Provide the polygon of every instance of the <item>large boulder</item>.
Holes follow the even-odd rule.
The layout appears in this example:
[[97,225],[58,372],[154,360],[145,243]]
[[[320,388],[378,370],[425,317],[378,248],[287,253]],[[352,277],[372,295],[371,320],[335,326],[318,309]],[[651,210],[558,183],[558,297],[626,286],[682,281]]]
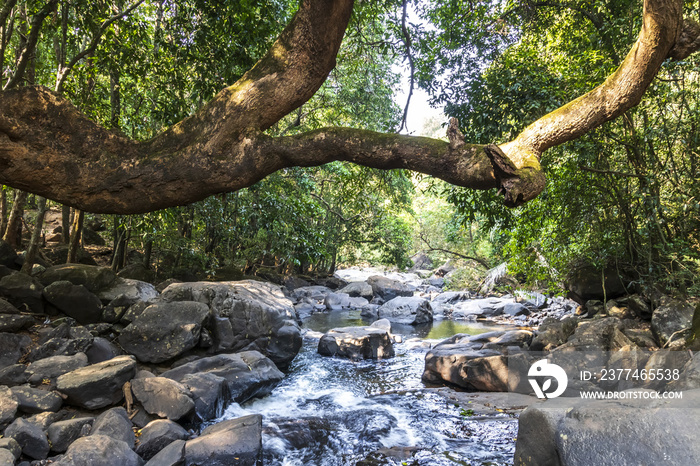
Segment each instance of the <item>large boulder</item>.
[[109,287],[118,278],[111,268],[72,263],[54,266],[49,268],[40,274],[38,278],[45,287],[57,281],[68,281],[75,285],[82,285],[90,292],[95,293]]
[[144,462],[129,446],[126,442],[112,438],[106,435],[96,435],[80,438],[70,445],[65,455],[52,464],[56,466],[83,466],[87,465],[94,466],[142,466]]
[[188,389],[182,384],[166,377],[151,377],[147,378],[137,378],[132,381],[132,390],[136,399],[142,404],[146,412],[174,421],[185,418],[189,418],[193,414],[195,406],[192,395]]
[[70,281],[62,280],[50,284],[44,288],[43,293],[44,298],[62,312],[67,315],[75,319],[82,324],[97,323],[101,321],[102,309],[102,304],[99,298],[91,292],[83,285],[73,285]]
[[343,288],[338,291],[341,293],[345,293],[352,297],[361,297],[371,301],[374,295],[373,289],[371,285],[364,281],[359,282],[353,282],[349,284]]
[[158,297],[158,293],[152,284],[142,281],[117,277],[115,281],[108,286],[100,290],[96,293],[100,300],[106,303],[110,302],[118,298],[123,297],[134,302],[139,301],[149,302],[154,300]]
[[135,452],[144,459],[149,460],[163,449],[176,440],[186,440],[189,436],[188,432],[177,423],[169,420],[156,420],[151,422],[141,429],[141,434],[139,438],[139,443],[136,448]]
[[378,275],[374,275],[367,279],[367,283],[372,287],[374,295],[386,301],[393,299],[399,296],[407,296],[405,297],[413,296],[413,290],[407,285],[397,280]]
[[119,344],[128,352],[136,356],[140,361],[156,363],[163,362],[178,356],[193,348],[199,343],[201,330],[210,313],[208,305],[198,302],[173,302],[157,303],[150,306],[134,319],[134,321],[123,330],[119,337]]
[[67,403],[89,409],[96,409],[116,404],[123,398],[123,384],[132,379],[136,372],[136,360],[131,356],[120,356],[110,360],[78,369],[60,376],[57,380],[57,390],[67,396]]
[[387,319],[393,323],[413,325],[428,323],[433,321],[433,311],[430,302],[425,299],[417,297],[397,297],[383,304],[378,310],[378,317],[381,319]]
[[72,443],[80,437],[84,430],[91,427],[95,419],[92,417],[81,417],[60,421],[53,423],[48,427],[47,432],[51,447],[51,451],[59,453],[65,452]]
[[[257,351],[246,351],[234,354],[222,354],[196,360],[179,366],[163,373],[161,377],[166,377],[187,385],[189,377],[199,374],[211,374],[225,379],[229,398],[240,403],[257,396],[264,396],[270,393],[275,386],[283,379],[284,375],[275,365],[272,361]],[[212,385],[211,390],[219,391],[221,389],[217,386]],[[195,393],[195,403],[199,394]],[[225,402],[230,400],[221,400]]]
[[700,390],[683,391],[682,400],[657,400],[641,397],[645,393],[640,390],[638,399],[621,400],[582,400],[578,398],[556,398],[529,407],[520,414],[518,434],[514,462],[514,466],[582,466],[614,464],[619,465],[657,465],[680,466],[700,464],[700,446],[694,433],[700,428],[700,414],[696,408],[700,402]]
[[17,268],[16,263],[17,255],[11,245],[1,239],[0,240],[0,265],[13,269]]
[[335,356],[344,357],[352,359],[382,359],[394,356],[394,352],[392,340],[388,332],[384,329],[373,327],[345,327],[341,328],[332,329],[321,337],[318,346],[318,353],[325,356]]
[[21,273],[15,273],[1,278],[0,281],[0,297],[4,297],[8,302],[18,309],[27,312],[38,314],[44,313],[44,302],[42,294],[43,286],[37,279],[28,275]]
[[125,442],[129,447],[133,449],[135,445],[135,435],[132,423],[125,409],[121,407],[115,407],[104,412],[97,417],[92,425],[89,436],[98,436],[105,435],[111,438]]
[[200,464],[210,466],[228,466],[234,464],[238,466],[257,466],[262,464],[262,416],[256,414],[225,421],[215,424],[204,429],[201,436],[186,442],[185,451],[185,464],[190,465]]
[[571,293],[571,297],[576,301],[582,304],[589,300],[602,300],[619,297],[627,293],[627,289],[623,280],[615,267],[606,267],[601,274],[601,269],[588,265],[583,265],[572,269],[567,279],[566,286]]
[[42,430],[39,426],[22,418],[18,418],[5,429],[4,436],[9,438],[13,438],[22,448],[22,453],[28,457],[37,460],[45,459],[48,455],[50,448],[46,434]]
[[213,352],[258,351],[271,359],[282,369],[286,368],[299,351],[302,341],[295,310],[290,300],[285,297],[280,287],[272,284],[248,280],[237,282],[201,282],[172,284],[164,290],[161,299],[166,302],[185,301],[194,301],[207,304],[212,311],[213,317],[209,330],[214,340]]
[[454,304],[452,312],[452,317],[456,319],[471,318],[494,317],[505,313],[504,309],[506,305],[513,303],[512,299],[502,298],[482,298],[458,302]]
[[688,303],[684,301],[663,297],[659,306],[653,313],[651,320],[651,328],[654,335],[658,341],[662,346],[667,344],[672,337],[676,340],[678,333],[690,328],[694,312],[694,307]]

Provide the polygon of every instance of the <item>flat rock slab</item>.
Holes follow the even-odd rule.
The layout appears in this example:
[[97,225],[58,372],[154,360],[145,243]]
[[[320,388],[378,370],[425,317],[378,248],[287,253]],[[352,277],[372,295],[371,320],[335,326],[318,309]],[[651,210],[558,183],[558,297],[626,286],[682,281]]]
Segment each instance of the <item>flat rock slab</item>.
[[111,268],[71,263],[73,264],[64,264],[51,267],[40,274],[38,278],[45,287],[57,281],[68,281],[75,285],[82,285],[88,290],[93,293],[108,287],[118,278]]
[[123,397],[122,387],[124,383],[132,379],[136,372],[136,360],[130,356],[120,356],[107,361],[84,367],[60,376],[57,380],[57,390],[67,396],[67,403],[89,409],[97,409],[118,403]]
[[195,405],[192,395],[185,385],[165,377],[150,377],[146,378],[134,379],[131,383],[132,390],[137,400],[140,401],[144,408],[148,413],[172,420],[177,420],[191,416],[195,410]]
[[227,466],[231,465],[244,466],[256,466],[262,464],[262,415],[250,415],[222,422],[205,428],[200,437],[186,442],[185,449],[185,464],[191,465],[200,464],[210,466]]
[[335,356],[344,357],[352,359],[382,359],[394,356],[394,352],[392,340],[388,332],[384,329],[373,327],[343,327],[330,330],[319,341],[318,350],[319,354],[326,356]]

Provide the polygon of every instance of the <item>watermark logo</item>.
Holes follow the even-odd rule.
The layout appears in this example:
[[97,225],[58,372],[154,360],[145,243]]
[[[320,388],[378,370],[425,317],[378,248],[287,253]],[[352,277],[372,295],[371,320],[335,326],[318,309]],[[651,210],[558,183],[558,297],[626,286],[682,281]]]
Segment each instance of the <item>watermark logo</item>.
[[[537,397],[541,399],[548,399],[555,398],[563,394],[567,387],[568,383],[568,378],[566,372],[559,366],[549,362],[545,359],[541,359],[533,364],[528,371],[528,381],[534,390]],[[552,382],[553,378],[557,383],[556,388],[552,393],[547,392],[552,388]],[[539,381],[541,379],[541,386]]]

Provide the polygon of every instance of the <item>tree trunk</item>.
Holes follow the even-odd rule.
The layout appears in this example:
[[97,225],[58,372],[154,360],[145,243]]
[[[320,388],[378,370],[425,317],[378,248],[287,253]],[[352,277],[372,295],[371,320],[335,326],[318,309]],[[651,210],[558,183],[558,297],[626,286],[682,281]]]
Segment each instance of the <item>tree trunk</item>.
[[153,245],[153,240],[147,240],[144,246],[144,255],[143,264],[146,269],[151,269],[151,261]]
[[126,254],[128,246],[128,241],[129,231],[121,216],[115,216],[114,219],[113,235],[114,240],[113,245],[113,251],[111,267],[115,272],[120,270],[126,265]]
[[6,229],[3,238],[4,241],[15,247],[21,247],[21,243],[22,223],[25,203],[27,198],[27,192],[17,190],[14,197],[12,210],[11,210]]
[[24,262],[21,268],[21,272],[30,275],[38,252],[42,236],[43,226],[45,214],[47,210],[47,199],[39,196],[37,204],[37,215],[33,233],[32,234],[30,243],[28,247],[24,258]]
[[71,223],[71,209],[68,205],[63,205],[61,213],[62,213],[62,223],[61,242],[64,244],[69,244],[70,233]]
[[83,226],[84,218],[84,211],[75,209],[74,218],[71,227],[70,239],[67,263],[78,263],[78,254],[80,247]]
[[4,186],[0,186],[0,238],[4,236],[5,231],[7,224],[7,214],[8,216],[7,208],[8,210],[7,201],[7,194],[4,188]]

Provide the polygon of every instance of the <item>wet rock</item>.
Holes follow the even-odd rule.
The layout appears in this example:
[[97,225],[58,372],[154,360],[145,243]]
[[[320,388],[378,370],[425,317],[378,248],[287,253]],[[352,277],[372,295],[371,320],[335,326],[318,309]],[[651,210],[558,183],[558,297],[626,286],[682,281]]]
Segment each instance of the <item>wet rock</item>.
[[142,466],[144,462],[129,446],[126,442],[109,437],[105,435],[95,435],[80,438],[70,445],[65,455],[60,459],[52,464],[56,466],[83,466],[87,465],[94,466]]
[[263,434],[275,437],[282,439],[295,449],[314,448],[329,444],[329,434],[339,428],[335,419],[331,419],[319,417],[308,417],[310,418],[292,419],[285,419],[275,420],[274,424],[266,426],[263,430]]
[[31,351],[27,359],[30,361],[36,361],[50,357],[59,356],[69,356],[81,353],[87,353],[93,342],[93,338],[82,338],[78,339],[64,338],[52,338]]
[[51,380],[79,368],[87,366],[88,360],[86,353],[80,352],[70,356],[55,356],[38,360],[31,363],[26,367],[26,372],[30,374],[29,382],[36,385],[41,383],[45,379]]
[[9,438],[13,438],[22,447],[22,453],[30,458],[38,460],[47,458],[49,451],[49,444],[46,436],[40,427],[21,418],[18,418],[5,429],[4,436]]
[[183,440],[175,440],[163,449],[146,463],[146,466],[185,466],[185,450],[186,442]]
[[20,385],[27,383],[30,375],[26,370],[26,366],[23,364],[17,364],[8,366],[0,370],[0,386],[6,386],[10,387]]
[[256,351],[246,351],[234,354],[223,354],[200,359],[187,363],[165,372],[161,375],[184,384],[187,376],[194,374],[211,374],[225,378],[229,395],[232,400],[241,403],[253,397],[267,395],[283,379],[284,375],[271,360]]
[[29,387],[13,387],[11,390],[15,398],[18,402],[18,409],[28,414],[41,413],[47,411],[56,412],[62,407],[63,399],[56,393]]
[[207,304],[211,310],[214,318],[211,322],[216,328],[208,328],[215,340],[215,352],[232,352],[246,350],[256,350],[268,357],[280,368],[286,368],[299,351],[302,341],[299,327],[296,321],[296,313],[290,300],[286,298],[278,286],[251,280],[237,282],[202,282],[175,284],[171,285],[163,292],[162,300],[167,302],[180,301],[194,301]]
[[387,302],[378,308],[378,317],[381,319],[387,319],[392,322],[400,324],[415,325],[432,322],[433,318],[433,310],[429,301],[425,299],[417,297],[397,297]]
[[70,282],[75,285],[82,285],[89,291],[93,293],[97,292],[108,287],[118,278],[111,268],[72,263],[70,264],[64,264],[51,267],[37,277],[45,287],[52,283],[65,280]]
[[132,323],[123,330],[119,337],[119,343],[127,352],[136,356],[140,361],[157,363],[166,361],[176,357],[195,347],[199,341],[202,326],[209,316],[209,307],[203,303],[193,302],[156,303],[145,309]]
[[51,447],[51,451],[58,453],[64,453],[72,443],[79,438],[84,430],[91,427],[95,419],[92,417],[82,417],[55,422],[48,427],[47,432]]
[[186,464],[205,464],[209,466],[228,466],[234,464],[242,466],[256,466],[262,463],[262,415],[250,415],[218,423],[206,428],[200,437],[187,441],[185,448],[185,456]]
[[383,276],[376,275],[368,278],[367,283],[372,287],[373,295],[379,297],[385,301],[388,301],[399,296],[404,296],[408,297],[413,296],[413,289],[398,280],[393,280]]
[[663,297],[659,306],[653,313],[651,321],[651,328],[654,335],[661,346],[665,345],[673,335],[686,329],[690,328],[694,311],[694,307],[687,302]]
[[352,297],[361,297],[371,301],[374,295],[373,289],[371,285],[364,281],[354,282],[350,283],[339,291],[341,293],[345,293]]
[[193,414],[195,406],[192,396],[188,389],[182,384],[166,377],[151,377],[132,380],[132,390],[137,400],[141,402],[144,408],[148,413],[157,415],[170,420],[178,420],[189,417]]
[[25,353],[26,348],[31,344],[31,340],[28,336],[9,333],[0,333],[0,368],[2,368],[16,364]]
[[178,424],[169,420],[156,420],[151,422],[142,429],[138,444],[135,451],[140,456],[147,461],[154,457],[156,454],[176,440],[186,440],[189,436],[186,430]]
[[133,450],[135,443],[135,435],[133,430],[131,421],[125,409],[121,407],[109,409],[98,416],[95,420],[90,431],[90,437],[99,436],[107,436],[111,438],[125,442]]
[[132,379],[136,372],[136,362],[132,356],[119,356],[111,360],[81,368],[63,375],[57,379],[57,389],[67,396],[67,402],[76,406],[93,409],[109,406],[119,402],[123,397],[122,388],[124,383]]
[[4,297],[8,302],[21,311],[37,314],[44,314],[44,303],[42,295],[43,285],[33,277],[22,273],[16,273],[0,278],[0,297]]
[[43,289],[43,295],[46,300],[62,312],[67,315],[73,318],[82,324],[96,323],[101,321],[102,311],[102,304],[99,298],[82,285],[74,285],[70,281],[64,280],[51,283]]
[[142,301],[147,302],[152,301],[158,298],[158,293],[153,285],[149,283],[137,280],[128,279],[117,277],[118,278],[107,287],[102,289],[96,293],[102,302],[108,303],[123,296],[132,301]]
[[[17,441],[12,438],[0,438],[0,449],[4,450],[9,451],[14,459],[10,464],[14,464],[14,460],[17,460],[20,456],[22,452],[22,448],[17,442]],[[0,459],[0,465],[2,462]]]
[[0,314],[0,332],[17,332],[23,329],[25,329],[35,324],[35,320],[34,317],[27,315],[15,315]]
[[343,327],[330,330],[319,341],[318,350],[319,354],[326,356],[335,356],[344,357],[352,359],[380,359],[394,357],[393,343],[387,331],[379,328],[367,327]]
[[12,422],[15,417],[19,404],[9,388],[0,386],[0,430]]

